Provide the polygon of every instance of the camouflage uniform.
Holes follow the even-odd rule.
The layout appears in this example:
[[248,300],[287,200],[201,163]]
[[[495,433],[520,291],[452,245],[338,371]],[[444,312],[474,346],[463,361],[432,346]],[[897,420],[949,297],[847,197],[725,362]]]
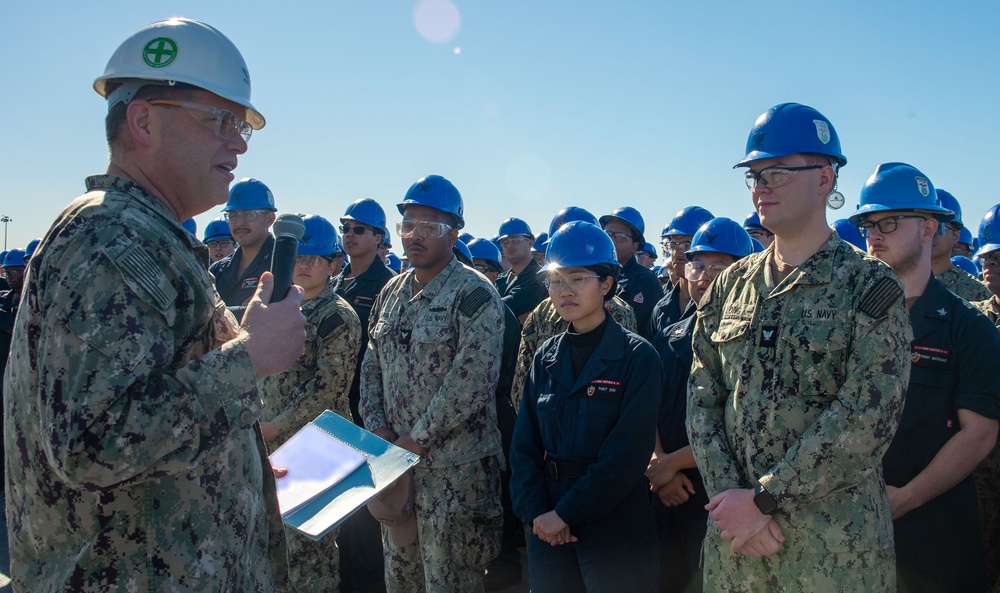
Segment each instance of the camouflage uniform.
[[[560,317],[550,298],[546,297],[527,317],[521,331],[521,340],[517,356],[517,364],[510,395],[515,410],[519,410],[523,387],[530,370],[536,350],[548,339],[565,332],[569,324]],[[634,309],[619,296],[615,296],[610,300],[605,302],[605,308],[618,323],[626,330],[637,333],[637,323]]]
[[971,303],[985,315],[1000,329],[1000,297],[991,294],[990,298]]
[[207,270],[208,249],[182,228],[167,206],[133,182],[110,175],[87,178],[87,194],[73,202],[59,217],[32,261],[6,378],[5,426],[9,536],[14,589],[33,593],[61,591],[271,592],[287,583],[284,543],[271,470],[257,425],[261,403],[249,354],[240,342],[219,348],[238,334],[236,322],[217,295]]
[[[351,307],[328,286],[323,292],[302,304],[302,313],[307,318],[305,352],[288,371],[261,379],[258,384],[265,405],[260,417],[272,422],[281,434],[269,445],[272,452],[305,425],[328,409],[350,420],[348,394],[360,345],[360,320]],[[288,549],[290,575],[297,593],[335,591],[339,588],[339,552],[336,542],[337,530],[316,541],[285,525],[285,532]]]
[[[993,593],[1000,593],[1000,441],[994,449],[973,473],[976,481],[985,552],[986,552],[987,580]],[[972,304],[992,321],[1000,330],[1000,297],[995,296]]]
[[986,285],[975,278],[957,266],[953,265],[945,272],[935,277],[949,290],[964,299],[970,302],[981,301],[990,298],[992,295]]
[[486,565],[499,551],[502,515],[500,496],[501,441],[497,425],[494,392],[499,373],[505,317],[498,293],[482,276],[454,259],[415,296],[412,287],[412,270],[392,279],[379,295],[372,309],[369,344],[362,367],[361,410],[365,426],[375,429],[385,427],[400,435],[408,434],[426,451],[414,472],[418,540],[412,545],[400,549],[384,536],[387,587],[389,591],[482,591],[482,578]]
[[897,428],[910,366],[909,346],[912,336],[900,285],[889,267],[862,254],[833,234],[815,254],[775,287],[770,267],[773,249],[742,259],[720,274],[698,312],[693,338],[694,360],[688,385],[688,435],[709,496],[734,488],[753,488],[759,482],[780,503],[776,519],[787,539],[779,553],[758,560],[733,552],[714,523],[710,523],[704,546],[705,591],[810,591],[841,590],[874,591],[895,590],[895,575],[891,513],[879,463]]

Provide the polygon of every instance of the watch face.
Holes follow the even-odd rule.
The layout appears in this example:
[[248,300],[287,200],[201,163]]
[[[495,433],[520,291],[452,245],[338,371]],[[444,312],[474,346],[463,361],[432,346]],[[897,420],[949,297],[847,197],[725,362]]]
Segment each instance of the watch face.
[[762,488],[759,485],[755,490],[755,494],[753,498],[754,503],[760,511],[762,513],[766,515],[772,515],[776,513],[778,507],[777,502],[772,495]]

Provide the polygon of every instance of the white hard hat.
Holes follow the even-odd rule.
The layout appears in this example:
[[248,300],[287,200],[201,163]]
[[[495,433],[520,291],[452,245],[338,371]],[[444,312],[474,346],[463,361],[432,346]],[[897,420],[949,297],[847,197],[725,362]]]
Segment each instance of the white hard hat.
[[149,24],[131,36],[120,45],[109,61],[103,75],[95,80],[94,89],[109,101],[109,109],[119,102],[128,103],[140,87],[149,84],[165,84],[171,86],[178,83],[192,85],[244,106],[247,110],[246,120],[256,131],[265,126],[265,119],[250,102],[251,82],[246,63],[236,46],[218,30],[202,22],[184,18],[173,18]]

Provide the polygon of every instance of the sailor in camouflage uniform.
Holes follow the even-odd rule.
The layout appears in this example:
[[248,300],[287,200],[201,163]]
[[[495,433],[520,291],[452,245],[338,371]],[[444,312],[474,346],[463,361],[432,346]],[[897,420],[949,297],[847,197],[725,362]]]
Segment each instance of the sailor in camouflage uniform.
[[961,205],[953,195],[943,189],[937,189],[936,192],[942,207],[946,208],[957,214],[955,219],[943,225],[939,235],[935,236],[932,251],[932,269],[938,281],[953,293],[970,302],[975,302],[989,299],[991,295],[990,290],[981,282],[951,262],[952,252],[954,248],[958,243],[961,231],[964,227]]
[[[208,24],[172,18],[141,29],[120,46],[94,88],[110,102],[107,124],[111,158],[107,174],[87,178],[87,193],[64,209],[30,261],[24,299],[14,331],[15,342],[5,378],[5,425],[9,535],[14,590],[34,593],[131,591],[184,592],[269,592],[286,590],[286,562],[273,478],[257,423],[261,403],[255,380],[287,369],[302,352],[305,321],[299,310],[303,291],[293,286],[285,300],[268,305],[274,280],[266,273],[240,328],[215,291],[208,270],[208,250],[178,222],[224,202],[238,155],[244,153],[252,130],[262,128],[265,121],[252,106],[245,62],[230,41]],[[213,63],[212,76],[205,76],[205,63]]]
[[[360,345],[361,328],[358,317],[349,304],[336,294],[329,281],[335,265],[331,256],[336,247],[337,237],[333,225],[321,216],[310,215],[303,218],[305,232],[299,242],[293,281],[305,290],[302,311],[307,320],[305,352],[288,371],[259,380],[259,388],[264,401],[261,426],[262,436],[272,452],[304,426],[328,409],[347,419],[351,418],[348,402],[348,394]],[[297,593],[336,591],[339,586],[339,554],[336,529],[315,541],[289,526],[285,526],[291,580]]]
[[816,110],[799,104],[781,104],[759,117],[748,139],[746,158],[736,166],[750,167],[745,176],[762,223],[775,234],[775,242],[765,251],[745,258],[719,274],[698,312],[692,340],[694,358],[689,382],[688,435],[710,499],[710,520],[703,553],[705,591],[890,591],[895,589],[892,519],[879,462],[893,437],[903,406],[902,394],[908,377],[910,331],[900,284],[888,267],[851,247],[826,226],[823,203],[836,187],[836,167],[845,164],[833,126]]
[[397,227],[412,268],[389,282],[377,298],[371,313],[369,346],[362,365],[361,410],[365,425],[374,433],[421,456],[420,464],[414,468],[414,510],[417,521],[417,540],[409,546],[397,547],[383,528],[388,592],[481,592],[484,569],[499,550],[502,518],[500,495],[501,442],[496,420],[495,391],[501,362],[504,316],[499,294],[482,275],[458,262],[451,252],[464,221],[461,195],[449,181],[433,174],[415,182],[398,208],[405,218]]

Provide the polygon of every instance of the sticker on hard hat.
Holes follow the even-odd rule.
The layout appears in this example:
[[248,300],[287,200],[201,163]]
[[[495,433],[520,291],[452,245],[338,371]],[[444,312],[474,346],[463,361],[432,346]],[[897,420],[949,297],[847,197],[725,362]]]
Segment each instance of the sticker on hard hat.
[[829,127],[828,122],[821,120],[812,120],[816,128],[817,137],[823,144],[827,144],[831,139]]
[[919,191],[925,197],[929,196],[929,184],[927,179],[920,177],[914,177]]
[[171,64],[175,59],[177,55],[177,45],[172,39],[164,37],[159,37],[150,41],[144,46],[142,55],[145,63],[152,68],[162,68]]

